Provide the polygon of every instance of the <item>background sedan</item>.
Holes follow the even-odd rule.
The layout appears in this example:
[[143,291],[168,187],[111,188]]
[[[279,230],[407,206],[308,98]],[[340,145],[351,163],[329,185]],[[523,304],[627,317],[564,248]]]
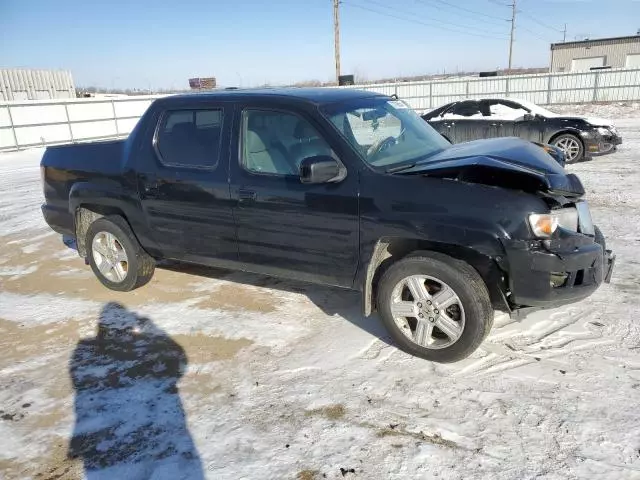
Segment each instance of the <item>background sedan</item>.
[[567,163],[574,163],[592,155],[612,152],[623,141],[609,120],[587,117],[559,115],[529,102],[511,99],[474,99],[449,103],[423,115],[422,118],[427,121],[442,135],[454,144],[478,139],[514,136],[540,143],[551,144],[563,150]]

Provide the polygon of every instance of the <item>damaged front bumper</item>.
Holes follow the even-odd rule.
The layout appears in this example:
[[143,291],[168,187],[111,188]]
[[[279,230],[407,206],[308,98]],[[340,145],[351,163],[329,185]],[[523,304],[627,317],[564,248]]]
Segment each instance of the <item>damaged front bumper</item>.
[[556,307],[581,300],[589,296],[604,282],[609,283],[615,263],[615,254],[600,244],[595,242],[593,236],[562,230],[554,240],[510,241],[505,246],[509,267],[509,283],[510,295],[508,299],[514,311],[520,310],[527,311],[532,307],[536,309]]
[[582,136],[583,141],[585,148],[585,156],[596,155],[602,155],[610,153],[616,149],[618,145],[622,144],[622,137],[617,134],[611,134],[603,135],[597,134],[589,137]]

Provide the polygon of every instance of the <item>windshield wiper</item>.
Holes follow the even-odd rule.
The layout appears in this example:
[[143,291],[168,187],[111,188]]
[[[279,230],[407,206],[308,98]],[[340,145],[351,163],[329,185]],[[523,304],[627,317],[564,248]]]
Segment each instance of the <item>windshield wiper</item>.
[[413,168],[416,164],[415,162],[412,163],[400,165],[393,167],[391,167],[385,170],[385,173],[395,173]]

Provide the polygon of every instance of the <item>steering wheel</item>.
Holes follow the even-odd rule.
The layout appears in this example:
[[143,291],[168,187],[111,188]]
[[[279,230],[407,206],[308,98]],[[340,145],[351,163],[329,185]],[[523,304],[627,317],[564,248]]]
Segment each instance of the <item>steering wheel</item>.
[[377,140],[367,151],[367,156],[370,157],[374,156],[385,149],[392,145],[396,143],[396,138],[392,136],[390,136]]

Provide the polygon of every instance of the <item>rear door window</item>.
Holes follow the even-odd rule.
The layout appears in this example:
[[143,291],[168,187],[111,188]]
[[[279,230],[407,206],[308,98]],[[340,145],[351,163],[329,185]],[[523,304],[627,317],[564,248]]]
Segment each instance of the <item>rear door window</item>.
[[214,168],[217,164],[220,154],[221,135],[223,115],[223,109],[196,109],[192,110],[175,110],[166,112],[161,119],[157,130],[155,142],[156,151],[160,160],[163,165],[196,168]]
[[450,119],[483,118],[483,115],[480,109],[479,103],[476,101],[464,101],[456,104],[446,112],[442,117],[446,119]]
[[495,100],[491,100],[483,102],[485,107],[488,111],[492,119],[511,120],[515,120],[523,117],[528,111],[520,105],[514,102]]

